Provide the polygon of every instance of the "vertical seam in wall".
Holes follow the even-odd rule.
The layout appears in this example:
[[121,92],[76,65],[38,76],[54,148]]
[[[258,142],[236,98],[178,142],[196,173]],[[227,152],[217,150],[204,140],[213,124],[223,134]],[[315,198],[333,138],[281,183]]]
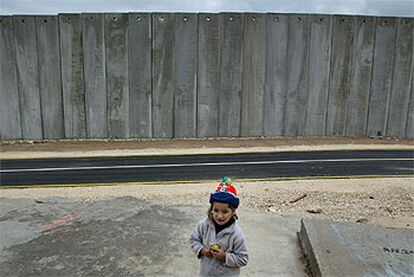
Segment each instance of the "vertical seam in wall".
[[216,133],[217,137],[220,137],[221,117],[221,111],[220,106],[221,100],[220,102],[222,92],[221,79],[221,74],[222,54],[222,50],[224,35],[223,36],[224,31],[223,18],[223,13],[219,13],[217,16],[218,24],[218,55],[218,62],[217,66],[218,74],[218,96],[216,100],[218,117],[217,115],[217,128]]
[[18,57],[17,59],[18,52],[16,38],[15,26],[15,22],[18,18],[14,16],[11,16],[11,22],[13,34],[13,40],[15,56],[14,55],[15,61],[16,82],[19,105],[20,128],[20,138],[25,139],[23,128],[23,119],[22,115],[21,98],[21,92],[19,78]]
[[151,138],[154,138],[154,128],[155,130],[154,123],[154,89],[155,87],[154,82],[155,74],[154,67],[155,69],[154,62],[154,57],[155,37],[155,21],[156,15],[151,13],[151,42],[150,40],[151,48],[151,100],[152,98],[151,105],[151,115],[150,113],[151,119]]
[[304,105],[305,103],[304,112],[304,121],[302,121],[306,124],[302,126],[302,130],[298,129],[296,135],[297,136],[305,136],[307,135],[305,131],[308,116],[307,113],[307,109],[309,97],[309,91],[310,85],[309,87],[310,75],[310,62],[311,56],[310,52],[311,44],[311,17],[308,13],[308,15],[301,16],[302,18],[305,16],[306,20],[305,30],[304,34],[305,38],[308,37],[305,40],[306,45],[305,48],[306,61],[305,66],[305,79],[306,77],[304,84],[306,85],[305,90],[305,94]]
[[108,79],[108,70],[107,43],[107,29],[106,18],[109,17],[107,13],[105,13],[101,16],[103,16],[103,30],[104,28],[103,34],[104,54],[105,64],[104,62],[104,66],[105,74],[104,72],[105,78],[106,98],[107,107],[106,110],[106,118],[107,126],[108,138],[111,138],[111,132],[109,108],[110,108],[109,103],[109,98]]
[[127,93],[126,93],[128,101],[127,105],[125,105],[127,110],[127,114],[126,118],[127,124],[125,124],[125,128],[126,138],[131,138],[130,123],[130,102],[131,104],[130,97],[130,86],[129,79],[130,81],[129,70],[129,36],[130,22],[129,13],[121,13],[121,16],[126,18],[126,26],[125,43],[126,53],[125,58],[126,56],[125,76],[126,80],[125,85],[127,85]]
[[[329,55],[329,68],[328,87],[328,97],[326,97],[326,102],[325,121],[325,125],[324,136],[328,136],[328,120],[330,109],[329,100],[330,102],[331,96],[331,69],[333,68],[332,64],[334,61],[332,54],[333,56],[333,50],[334,40],[335,34],[334,36],[334,31],[336,24],[335,25],[336,19],[336,15],[332,16],[332,25],[331,29],[332,33],[331,39],[331,43],[330,45],[331,51]],[[332,135],[331,133],[330,136]]]
[[149,29],[148,33],[150,40],[150,84],[149,101],[148,106],[149,104],[149,111],[148,120],[149,118],[148,129],[149,127],[148,134],[149,138],[153,138],[153,120],[152,116],[153,106],[152,108],[153,102],[153,74],[154,76],[153,67],[153,46],[152,48],[153,42],[153,13],[149,13],[148,15],[149,19],[149,25],[148,23]]
[[271,16],[270,13],[263,14],[264,18],[264,22],[263,39],[263,68],[264,66],[263,75],[264,73],[263,79],[263,83],[261,86],[263,91],[262,98],[262,135],[264,138],[266,134],[265,129],[265,117],[266,115],[265,110],[265,106],[267,87],[266,89],[267,83],[267,64],[268,66],[267,59],[267,45],[268,45],[267,41],[267,36],[268,18]]
[[198,114],[198,74],[199,52],[199,13],[192,14],[195,18],[196,29],[195,27],[196,32],[195,37],[196,35],[196,47],[195,62],[195,66],[194,68],[195,70],[193,78],[194,78],[193,93],[193,137],[196,138],[198,133],[198,126],[197,122]]
[[173,29],[172,36],[172,43],[173,47],[172,56],[171,62],[172,60],[172,84],[173,82],[172,91],[173,100],[172,103],[172,114],[173,118],[172,123],[172,138],[176,138],[176,133],[175,129],[176,125],[175,123],[176,117],[176,112],[175,114],[176,108],[176,102],[175,104],[176,96],[176,79],[175,72],[176,54],[175,56],[176,46],[175,44],[176,40],[176,18],[178,14],[174,13],[175,14],[171,14],[172,22]]
[[61,44],[62,46],[61,37],[61,25],[60,23],[61,15],[58,14],[57,16],[58,28],[59,54],[59,58],[60,76],[60,84],[61,90],[60,92],[61,96],[62,120],[63,134],[63,138],[66,138],[66,133],[65,118],[64,95],[63,90],[64,92],[63,77],[63,72],[62,55],[62,51]]
[[286,75],[286,83],[284,97],[284,103],[283,105],[284,109],[281,134],[283,138],[284,137],[286,136],[286,119],[287,115],[286,114],[288,109],[287,108],[287,103],[288,95],[290,87],[289,83],[290,81],[290,75],[291,63],[289,63],[289,59],[291,51],[290,47],[291,43],[292,37],[290,34],[291,28],[291,22],[293,15],[294,14],[290,14],[286,16],[287,24],[287,48],[286,57],[287,55],[286,62],[286,66],[287,64],[286,70],[287,74]]
[[38,91],[39,99],[39,107],[41,130],[41,139],[45,138],[44,122],[43,111],[42,99],[41,86],[40,73],[41,69],[39,59],[39,55],[38,26],[38,17],[33,16],[34,28],[35,28],[34,32],[36,43],[35,41],[36,46],[37,68]]
[[245,28],[244,23],[246,14],[242,13],[243,14],[240,14],[241,33],[239,42],[240,44],[240,84],[239,99],[240,103],[239,108],[239,124],[238,135],[236,136],[241,137],[242,135],[242,124],[243,104],[243,88],[244,88],[243,84],[244,78],[243,79],[244,69],[244,62],[243,64],[244,56],[244,34]]
[[312,44],[312,34],[313,16],[307,16],[308,26],[308,39],[304,41],[307,43],[307,48],[306,46],[305,52],[307,56],[307,66],[304,68],[307,68],[306,74],[306,78],[305,82],[306,86],[306,98],[304,102],[305,105],[303,111],[304,109],[304,122],[303,129],[298,131],[300,136],[308,136],[308,134],[306,130],[306,128],[308,121],[308,109],[309,104],[308,102],[309,98],[308,96],[310,92],[310,79],[311,81],[310,74],[311,57],[310,53]]
[[386,137],[388,133],[389,113],[391,103],[393,87],[394,74],[396,58],[397,53],[396,50],[397,45],[397,41],[399,30],[398,25],[399,27],[399,20],[395,19],[393,23],[394,25],[394,43],[393,48],[394,50],[393,57],[390,80],[390,86],[388,96],[385,116],[384,129],[384,137]]
[[326,109],[325,110],[324,121],[323,136],[327,136],[327,131],[329,107],[330,94],[331,76],[332,59],[332,55],[334,31],[334,22],[335,18],[334,16],[330,16],[331,20],[330,21],[330,38],[329,53],[328,57],[329,57],[327,77],[327,93],[326,91],[327,96],[326,98],[325,105]]
[[[411,107],[413,103],[414,105],[414,91],[412,85],[413,87],[414,67],[414,52],[412,52],[411,55],[411,64],[409,81],[409,85],[408,91],[409,89],[408,98],[408,102],[409,100],[406,118],[405,127],[403,131],[403,138],[407,138],[407,134],[409,118],[410,110],[410,105]],[[413,32],[411,32],[411,36],[412,46],[414,46],[414,36]],[[407,20],[408,22],[408,19],[404,19]]]
[[105,84],[104,89],[105,87],[105,118],[104,116],[105,121],[106,133],[106,137],[109,138],[109,122],[108,109],[109,105],[108,98],[108,92],[107,67],[107,49],[105,41],[106,41],[105,24],[105,14],[101,14],[100,17],[102,32],[102,37],[103,57],[104,63],[103,67],[104,73],[103,71],[103,76]]
[[[84,36],[83,27],[84,14],[80,14],[80,24],[82,28],[81,37],[82,44],[83,62],[83,69],[82,73],[83,77],[84,95],[85,115],[85,134],[87,138],[90,138],[90,130],[88,122],[89,123],[90,122],[88,108],[89,102],[87,101],[88,99],[86,87],[86,79],[85,60],[85,52],[84,45],[85,40]],[[96,49],[92,50],[95,51],[95,50]]]
[[364,130],[365,136],[368,136],[368,127],[369,121],[368,123],[369,118],[370,106],[371,95],[373,80],[373,74],[375,62],[374,58],[375,56],[376,41],[377,25],[377,17],[374,17],[373,21],[374,29],[372,53],[371,59],[372,63],[371,66],[370,79],[370,83],[368,96],[368,100],[366,106],[367,107],[366,111],[367,111],[365,120],[364,125],[365,123]]
[[17,67],[17,47],[15,35],[14,20],[14,16],[10,16],[10,21],[12,33],[12,46],[14,53],[14,60],[15,68],[16,80],[17,96],[17,100],[19,104],[19,117],[20,137],[18,138],[22,139],[23,137],[22,115],[22,109],[20,105],[20,98],[19,79],[19,70]]
[[61,104],[60,102],[61,108],[61,112],[62,132],[63,130],[62,138],[65,138],[65,125],[64,110],[65,112],[64,105],[63,86],[62,66],[62,62],[61,43],[60,22],[60,18],[59,14],[56,16],[57,20],[58,42],[59,46],[58,44],[59,66],[59,74],[60,88]]
[[85,63],[83,47],[83,26],[82,21],[81,14],[79,14],[79,18],[80,38],[80,60],[82,63],[82,67],[81,65],[82,71],[82,75],[81,73],[82,79],[83,99],[84,103],[83,107],[84,115],[85,115],[83,121],[85,128],[85,130],[84,135],[86,139],[88,136],[89,129],[87,125],[87,116],[86,101],[85,82]]
[[353,65],[354,58],[353,60],[354,51],[355,37],[356,29],[355,27],[357,23],[357,18],[356,16],[352,16],[352,24],[351,29],[352,27],[351,47],[349,50],[350,52],[348,66],[348,82],[347,89],[348,87],[347,98],[345,105],[345,108],[343,122],[342,134],[341,135],[342,137],[347,136],[347,122],[349,105],[351,97],[351,81]]

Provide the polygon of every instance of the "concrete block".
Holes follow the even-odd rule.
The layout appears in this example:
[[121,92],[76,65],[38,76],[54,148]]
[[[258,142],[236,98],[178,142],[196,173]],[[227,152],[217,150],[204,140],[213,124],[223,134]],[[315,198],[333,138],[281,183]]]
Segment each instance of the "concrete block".
[[197,14],[190,14],[186,13],[182,14],[178,13],[175,16],[174,64],[174,137],[196,137],[196,88],[198,49],[198,21]]
[[106,63],[104,37],[104,14],[85,13],[81,15],[82,22],[83,36],[84,72],[85,80],[86,127],[88,138],[108,138],[107,102],[106,71],[105,73]]
[[371,86],[368,110],[367,133],[368,136],[385,136],[386,122],[388,116],[391,88],[393,68],[394,62],[395,42],[396,22],[395,18],[377,18],[375,39],[374,56],[374,61],[372,75]]
[[224,13],[219,15],[220,17],[220,28],[222,32],[220,35],[221,55],[220,66],[220,85],[219,108],[219,136],[230,137],[235,137],[240,136],[240,123],[242,71],[241,67],[243,19],[243,15],[234,13]]
[[43,139],[42,129],[41,106],[39,87],[39,77],[38,56],[36,30],[35,19],[33,16],[13,16],[14,37],[16,49],[17,74],[18,80],[18,87],[20,106],[20,114],[22,137],[26,139]]
[[411,86],[410,81],[413,75],[413,52],[414,54],[413,36],[414,20],[407,18],[401,18],[397,20],[397,34],[395,48],[395,58],[393,68],[392,87],[387,123],[387,131],[385,135],[388,137],[396,137],[403,138],[405,135],[405,131],[407,123],[407,118],[409,105],[410,91]]
[[198,64],[197,87],[197,137],[218,137],[219,100],[220,78],[219,74],[220,52],[220,39],[219,18],[219,14],[199,14],[198,19],[199,32],[198,45]]
[[152,66],[151,62],[152,54],[152,15],[149,13],[131,13],[129,16],[128,48],[129,80],[129,120],[130,136],[135,137],[144,138],[151,137],[152,133],[152,120],[151,116],[152,108],[152,95],[151,90]]
[[18,87],[16,61],[16,51],[13,33],[13,24],[12,17],[8,16],[0,16],[0,94],[0,139],[17,139],[21,138],[21,128],[19,102]]
[[304,135],[305,131],[306,105],[308,93],[309,59],[310,27],[308,15],[298,14],[291,14],[289,17],[289,26],[288,49],[288,65],[287,69],[288,73],[287,92],[285,105],[284,126],[284,136],[299,136]]
[[[414,139],[414,78],[411,78],[411,91],[410,95],[408,108],[407,123],[406,127],[405,138],[412,139]],[[414,62],[413,65],[414,67]]]
[[173,14],[154,13],[153,16],[153,57],[152,61],[153,69],[153,107],[152,111],[153,133],[153,137],[158,138],[169,138],[173,137],[174,125],[174,84],[173,65],[174,51],[174,37],[175,18]]
[[354,17],[350,16],[334,16],[333,22],[332,41],[331,64],[329,78],[329,94],[327,120],[326,131],[326,136],[342,136],[345,132],[345,121],[348,103],[350,95],[350,70],[352,59],[352,49],[354,38],[355,25]]
[[109,137],[114,138],[129,138],[129,93],[128,70],[128,34],[129,16],[125,13],[113,13],[111,14],[105,14],[105,42],[107,86],[108,128]]
[[288,30],[289,19],[288,15],[280,14],[267,14],[266,18],[265,35],[266,48],[265,51],[265,78],[263,102],[264,109],[263,114],[263,128],[264,136],[283,136],[283,126],[285,109],[285,105],[287,82],[287,69]]
[[373,55],[375,32],[375,17],[356,17],[355,19],[353,44],[352,49],[352,60],[350,82],[350,88],[349,97],[346,115],[345,134],[347,136],[365,136],[366,134],[369,94],[371,87],[371,75],[373,60]]
[[39,77],[41,101],[43,136],[46,139],[59,139],[64,138],[64,129],[63,110],[60,62],[59,39],[58,17],[54,16],[38,16],[36,19],[37,43],[39,68]]
[[86,137],[86,118],[85,103],[83,53],[82,42],[82,28],[81,19],[79,14],[61,14],[59,17],[60,39],[60,48],[61,66],[62,82],[63,104],[64,117],[65,137],[68,138],[82,138]]
[[414,231],[410,229],[389,228],[363,224],[312,220],[302,220],[301,225],[301,229],[298,235],[302,248],[308,260],[312,276],[412,276],[414,273],[414,261],[413,263],[414,249],[413,245],[414,237]]
[[310,44],[308,92],[306,108],[305,136],[323,136],[325,132],[326,119],[328,96],[330,69],[330,65],[332,32],[332,16],[319,15],[310,16]]
[[265,36],[266,16],[262,14],[244,13],[244,19],[242,57],[242,82],[241,105],[241,136],[246,137],[259,137],[263,135],[263,108],[264,92],[265,70],[265,55],[266,51]]

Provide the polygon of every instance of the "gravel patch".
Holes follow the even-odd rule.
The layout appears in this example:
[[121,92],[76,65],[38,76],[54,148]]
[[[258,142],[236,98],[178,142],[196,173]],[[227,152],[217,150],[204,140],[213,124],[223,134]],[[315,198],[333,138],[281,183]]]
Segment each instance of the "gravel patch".
[[[384,226],[409,228],[414,229],[414,178],[380,178],[378,179],[347,179],[325,180],[306,180],[267,182],[238,182],[234,179],[234,184],[238,189],[241,200],[240,216],[244,207],[267,213],[274,213],[283,216],[291,216],[309,218],[325,219],[383,225]],[[156,204],[169,206],[190,205],[205,205],[207,210],[209,194],[215,189],[216,181],[203,184],[146,185],[128,185],[93,187],[47,188],[19,189],[6,189],[0,190],[0,198],[27,198],[36,201],[50,197],[61,197],[68,200],[75,200],[85,202],[94,202],[100,200],[129,196]]]

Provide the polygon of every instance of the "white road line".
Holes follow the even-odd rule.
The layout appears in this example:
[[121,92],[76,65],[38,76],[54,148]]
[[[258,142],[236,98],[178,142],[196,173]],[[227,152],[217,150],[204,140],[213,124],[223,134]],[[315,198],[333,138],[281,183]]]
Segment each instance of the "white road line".
[[158,164],[136,165],[101,166],[74,167],[58,168],[60,167],[49,168],[43,168],[21,169],[10,169],[0,170],[0,173],[7,173],[30,172],[36,172],[59,171],[91,170],[112,169],[123,169],[146,168],[155,168],[178,167],[188,167],[211,166],[220,166],[243,165],[259,165],[274,164],[305,163],[328,162],[341,162],[376,161],[414,161],[414,158],[364,158],[362,159],[327,159],[305,160],[293,160],[271,161],[264,161],[226,162],[191,163],[171,164]]

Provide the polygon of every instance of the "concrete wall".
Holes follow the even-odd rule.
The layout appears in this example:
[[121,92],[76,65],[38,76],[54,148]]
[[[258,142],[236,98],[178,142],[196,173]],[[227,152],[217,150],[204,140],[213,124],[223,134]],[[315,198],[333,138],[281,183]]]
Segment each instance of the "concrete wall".
[[328,136],[378,136],[414,138],[413,50],[414,46],[414,19],[332,15],[224,13],[219,14],[161,13],[127,13],[89,14],[61,14],[57,16],[0,16],[0,139],[121,138],[223,137]]

